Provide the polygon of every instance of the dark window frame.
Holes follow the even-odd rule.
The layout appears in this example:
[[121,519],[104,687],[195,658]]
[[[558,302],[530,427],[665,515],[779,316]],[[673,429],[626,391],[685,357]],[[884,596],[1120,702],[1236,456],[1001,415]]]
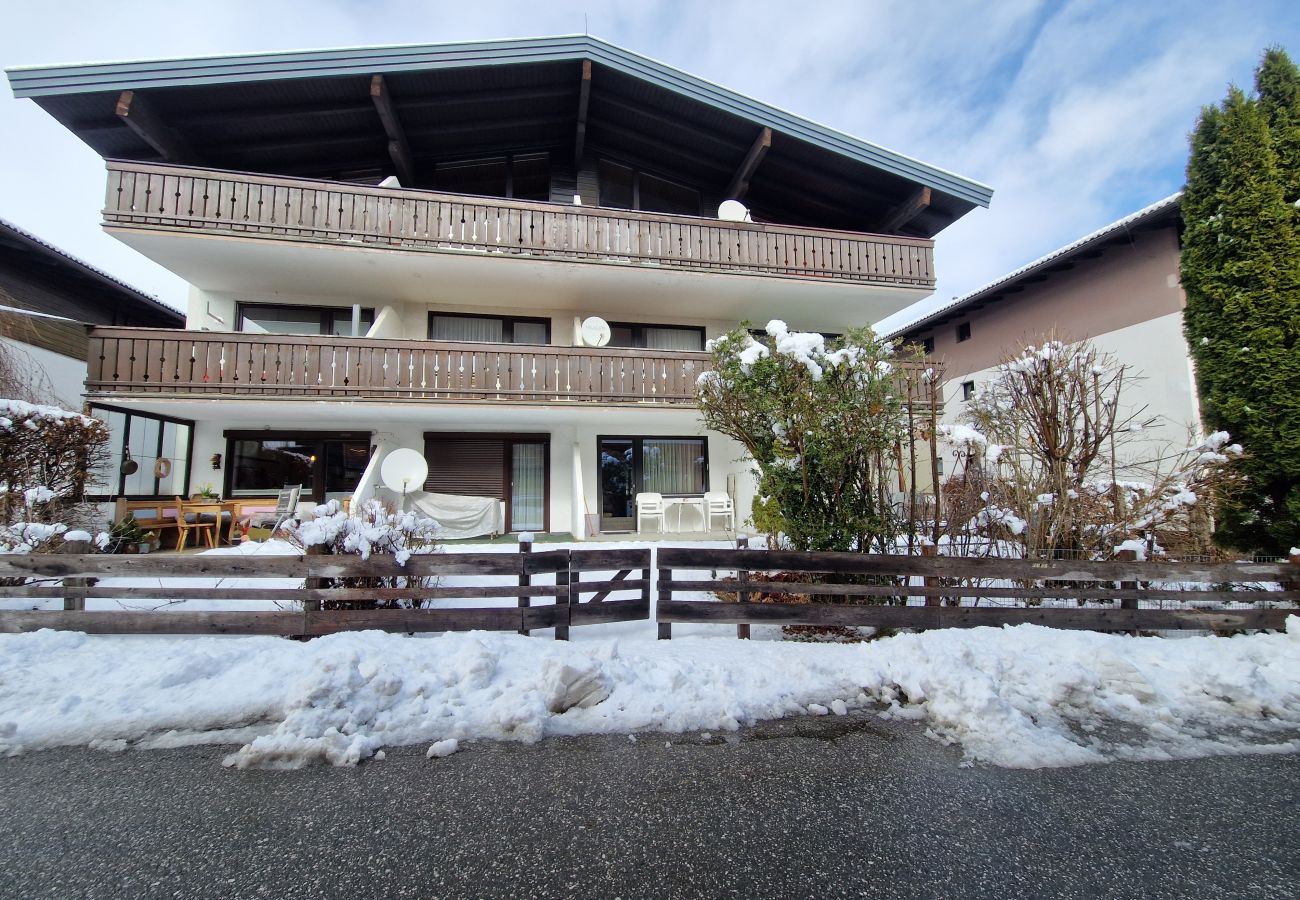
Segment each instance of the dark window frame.
[[[703,490],[699,493],[666,493],[662,495],[667,498],[696,497],[710,490],[710,443],[707,435],[617,434],[602,434],[596,434],[597,462],[598,471],[597,484],[600,485],[599,470],[600,461],[599,450],[602,440],[627,440],[632,442],[633,466],[632,478],[634,485],[639,486],[644,481],[643,456],[643,443],[647,440],[688,440],[703,442]],[[603,505],[603,498],[598,496],[598,505]],[[638,490],[633,494],[642,492]]]
[[974,398],[975,394],[975,382],[971,379],[970,381],[961,382],[962,398],[962,402],[968,402]]
[[[120,459],[125,459],[126,451],[129,447],[132,418],[139,418],[185,426],[189,428],[186,453],[186,466],[182,481],[187,492],[192,482],[194,440],[196,427],[195,421],[182,418],[117,407],[107,404],[93,403],[88,406],[92,417],[97,410],[125,415],[126,419],[122,443],[118,449]],[[123,494],[127,476],[118,465],[116,492],[111,494],[86,494],[86,502],[108,502],[116,499],[137,500],[150,500],[174,497],[175,493],[165,495],[157,493],[159,479],[155,475],[154,482],[155,492],[151,494]],[[164,429],[159,428],[159,432],[155,458],[161,458],[164,441]]]
[[[606,206],[601,204],[601,208],[614,209],[626,209],[634,211],[643,211],[665,215],[682,215],[699,217],[703,216],[704,192],[701,188],[662,174],[652,169],[646,169],[638,165],[624,161],[616,157],[602,155],[596,162],[597,188],[598,198],[601,186],[600,163],[607,163],[631,171],[632,205],[628,207]],[[642,175],[666,182],[677,187],[693,192],[698,200],[697,210],[693,213],[677,213],[654,210],[643,210],[641,206],[641,179]]]
[[[554,184],[554,170],[550,150],[537,150],[473,157],[465,157],[441,160],[434,164],[433,181],[435,191],[463,196],[482,197],[501,197],[505,199],[516,199],[515,190],[515,167],[517,158],[538,157],[545,159],[547,171],[547,197],[540,200],[536,197],[522,198],[527,202],[546,202],[549,198],[551,189]],[[504,194],[476,194],[449,190],[438,185],[440,168],[489,163],[502,160],[505,164],[506,186]]]
[[[325,487],[326,443],[367,443],[373,456],[374,449],[373,433],[369,431],[324,431],[287,429],[264,430],[232,429],[222,432],[226,442],[223,488],[222,497],[233,497],[234,455],[234,442],[243,440],[276,441],[293,440],[305,443],[314,442],[316,460],[313,464],[311,490],[307,493],[305,484],[303,499],[312,498],[318,503],[324,502]],[[279,488],[274,488],[261,495],[253,494],[241,494],[241,499],[273,498],[278,492]]]
[[[313,304],[267,303],[238,301],[236,311],[236,329],[239,333],[256,334],[261,332],[246,332],[243,328],[246,309],[280,309],[313,310],[319,313],[319,327],[318,336],[335,337],[351,337],[351,335],[335,336],[332,331],[333,317],[338,311],[346,311],[351,316],[352,306],[324,306]],[[362,323],[369,314],[371,327],[376,315],[374,307],[361,307]],[[365,337],[365,331],[370,330],[368,325],[358,337]],[[282,332],[267,332],[273,334],[297,334]]]
[[[544,325],[546,334],[545,344],[525,344],[521,346],[550,346],[552,338],[552,320],[548,317],[541,317],[472,313],[444,310],[437,310],[428,312],[426,335],[428,340],[445,340],[433,337],[434,318],[438,316],[463,318],[497,320],[503,323],[503,343],[514,344],[513,331],[515,323],[538,324]],[[464,343],[493,343],[490,342],[464,341]],[[449,343],[456,343],[459,341],[445,341]]]
[[926,355],[932,355],[935,351],[935,336],[930,336],[922,339],[922,352]]
[[971,339],[971,323],[968,321],[958,323],[956,330],[956,339],[958,343],[964,342]]
[[[628,328],[633,331],[633,343],[629,349],[646,349],[644,330],[648,328],[657,328],[696,331],[700,338],[700,351],[664,351],[668,352],[703,352],[706,339],[706,330],[704,326],[682,325],[667,323],[646,323],[610,321],[608,323],[611,329],[619,327]],[[610,347],[621,346],[612,344],[606,345]]]

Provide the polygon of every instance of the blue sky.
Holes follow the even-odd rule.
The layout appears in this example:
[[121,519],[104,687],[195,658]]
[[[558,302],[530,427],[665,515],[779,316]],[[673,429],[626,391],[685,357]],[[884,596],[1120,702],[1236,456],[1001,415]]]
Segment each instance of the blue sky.
[[[1300,59],[1300,3],[1267,1],[1138,3],[1110,0],[938,2],[690,2],[558,0],[543,2],[286,2],[246,0],[102,3],[65,0],[10,9],[0,40],[1,66],[393,43],[412,43],[589,32],[828,125],[994,186],[993,207],[974,212],[941,234],[937,243],[938,291],[926,304],[937,305],[1178,189],[1186,156],[1186,139],[1201,105],[1221,99],[1229,82],[1248,84],[1263,47],[1279,43]],[[29,101],[15,101],[0,91],[0,215],[177,306],[185,305],[184,283],[98,230],[104,181],[99,158]],[[918,316],[921,305],[893,321]]]

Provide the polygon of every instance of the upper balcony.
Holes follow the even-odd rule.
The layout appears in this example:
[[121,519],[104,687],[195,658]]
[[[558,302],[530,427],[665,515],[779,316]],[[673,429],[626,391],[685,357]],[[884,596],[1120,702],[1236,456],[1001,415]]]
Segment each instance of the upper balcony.
[[[825,326],[866,323],[912,302],[934,288],[933,243],[929,240],[539,202],[482,197],[156,164],[110,161],[103,221],[119,238],[206,290],[359,292],[379,286],[388,298],[427,292],[432,278],[444,292],[473,284],[478,297],[498,284],[507,293],[546,294],[540,302],[581,304],[583,296],[562,297],[564,290],[602,299],[621,296],[629,304],[672,302],[671,295],[694,295],[682,305],[698,314],[700,291],[718,304],[719,318],[762,320],[779,315],[802,296],[825,300]],[[368,270],[334,248],[390,252]],[[505,258],[532,263],[513,267],[483,262]],[[192,236],[236,239],[206,242],[200,251]]]

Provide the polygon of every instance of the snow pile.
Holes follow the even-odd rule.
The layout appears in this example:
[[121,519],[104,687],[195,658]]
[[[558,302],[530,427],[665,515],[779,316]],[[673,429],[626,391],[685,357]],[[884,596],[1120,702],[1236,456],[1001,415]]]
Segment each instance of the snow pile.
[[61,423],[68,420],[77,420],[81,425],[92,427],[101,424],[98,420],[55,406],[33,404],[15,399],[0,399],[0,428],[8,429],[14,426],[13,419],[25,419],[24,426],[31,428],[37,427],[33,420],[44,420],[54,423]]
[[242,743],[226,762],[235,766],[295,766],[314,761],[351,766],[388,746],[426,744],[437,758],[476,738],[533,742],[545,736],[602,733],[732,731],[755,720],[863,708],[926,721],[932,737],[961,745],[968,760],[1013,767],[1059,766],[1119,759],[1164,759],[1226,754],[1300,751],[1300,617],[1290,618],[1288,633],[1174,640],[1051,630],[1034,626],[929,631],[858,645],[804,644],[705,637],[671,641],[596,639],[567,644],[509,634],[467,633],[417,639],[371,632],[339,634],[300,644],[273,638],[115,638],[46,631],[0,638],[0,753],[69,745],[151,748],[203,743]]

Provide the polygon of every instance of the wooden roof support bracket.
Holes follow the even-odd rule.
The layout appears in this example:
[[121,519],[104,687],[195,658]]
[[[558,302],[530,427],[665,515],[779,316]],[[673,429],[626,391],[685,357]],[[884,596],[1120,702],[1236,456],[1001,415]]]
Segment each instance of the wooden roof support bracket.
[[200,161],[186,140],[176,131],[161,120],[145,95],[137,91],[125,90],[119,96],[116,106],[116,114],[122,122],[163,157],[164,161],[181,164],[196,164]]
[[408,143],[383,76],[377,74],[371,77],[370,96],[388,138],[388,152],[401,182],[404,187],[413,187],[415,183],[415,172]]
[[885,220],[880,227],[880,232],[886,234],[894,232],[905,226],[930,206],[931,200],[931,189],[927,186],[923,186],[918,189]]
[[592,65],[590,60],[583,59],[582,67],[576,129],[574,161],[575,169],[580,169],[584,150],[592,73]]
[[762,128],[728,186],[724,195],[726,199],[742,200],[747,192],[752,178],[771,146],[772,140],[772,130],[766,126]]

